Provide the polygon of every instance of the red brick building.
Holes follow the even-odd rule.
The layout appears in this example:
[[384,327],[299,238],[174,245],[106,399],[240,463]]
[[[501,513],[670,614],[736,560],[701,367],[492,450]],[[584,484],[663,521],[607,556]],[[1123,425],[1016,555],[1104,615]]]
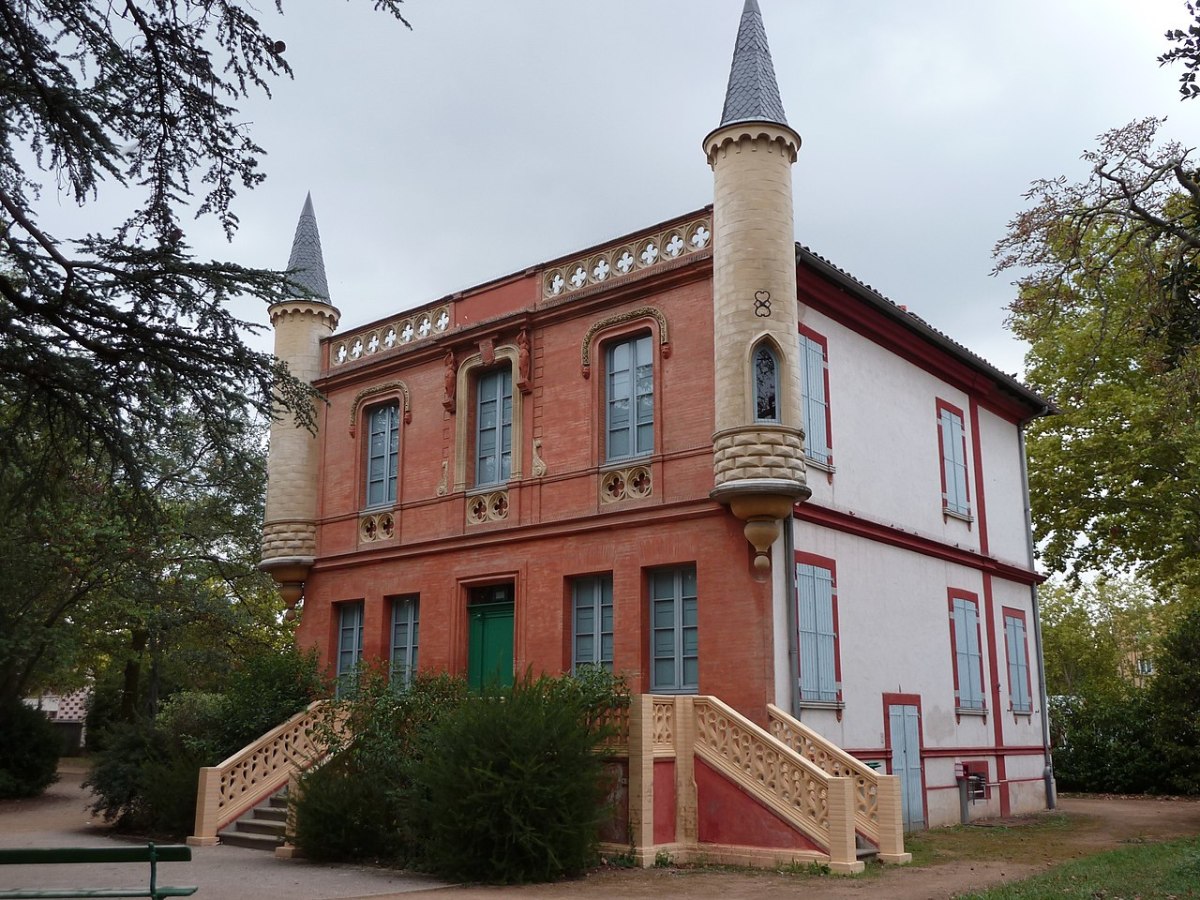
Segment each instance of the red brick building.
[[415,668],[463,673],[473,682],[599,663],[625,675],[635,693],[713,695],[760,724],[774,703],[855,754],[901,776],[908,827],[958,818],[956,773],[983,772],[991,812],[1043,807],[1050,790],[1021,431],[1025,422],[1048,411],[1046,401],[794,241],[790,171],[801,142],[784,117],[756,2],[748,0],[721,123],[703,142],[714,176],[714,204],[372,323],[335,333],[340,313],[330,305],[311,202],[305,205],[292,253],[298,296],[271,308],[278,355],[325,396],[315,437],[282,421],[273,427],[263,563],[300,614],[299,639],[343,675],[365,660],[383,660],[400,680]]

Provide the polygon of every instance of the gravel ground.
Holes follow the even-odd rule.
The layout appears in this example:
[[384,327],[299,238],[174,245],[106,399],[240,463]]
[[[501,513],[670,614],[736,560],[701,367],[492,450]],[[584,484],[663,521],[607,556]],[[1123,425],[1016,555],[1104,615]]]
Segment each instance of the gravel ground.
[[[319,865],[302,861],[278,860],[260,851],[221,846],[193,848],[193,861],[160,866],[161,884],[198,884],[197,900],[256,900],[261,897],[294,900],[400,900],[461,900],[516,896],[557,900],[618,897],[625,900],[720,897],[724,900],[755,900],[778,897],[833,898],[867,897],[909,900],[944,897],[1033,874],[1047,867],[1047,862],[955,862],[917,867],[889,868],[875,877],[803,879],[777,873],[742,870],[666,869],[632,870],[603,868],[572,882],[511,888],[448,885],[422,876],[371,867]],[[1061,810],[1089,818],[1089,827],[1071,831],[1074,853],[1080,856],[1131,843],[1200,834],[1200,801],[1117,797],[1062,798]],[[80,789],[84,768],[77,760],[66,760],[60,782],[36,800],[0,801],[0,847],[102,846],[117,841],[87,810],[87,795]],[[111,886],[134,884],[146,873],[136,865],[49,867],[12,866],[0,868],[0,887]]]

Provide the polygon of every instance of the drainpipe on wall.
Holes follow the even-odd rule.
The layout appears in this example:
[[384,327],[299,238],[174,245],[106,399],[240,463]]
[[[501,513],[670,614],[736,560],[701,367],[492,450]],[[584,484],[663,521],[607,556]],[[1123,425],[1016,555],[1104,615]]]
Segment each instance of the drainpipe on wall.
[[784,521],[784,580],[786,595],[786,615],[788,631],[788,655],[790,686],[790,712],[799,721],[801,717],[799,677],[798,634],[795,575],[794,526],[795,520],[794,513]]
[[[1046,686],[1041,622],[1037,586],[1036,582],[1030,586],[1034,631],[1035,650],[1038,664],[1044,761],[1043,774],[1047,809],[1056,809],[1056,791],[1054,779],[1049,723],[1048,696]],[[1025,435],[1025,422],[1019,424],[1020,462],[1022,485],[1024,493],[1024,511],[1026,527],[1028,561],[1030,568],[1034,567],[1034,549]]]

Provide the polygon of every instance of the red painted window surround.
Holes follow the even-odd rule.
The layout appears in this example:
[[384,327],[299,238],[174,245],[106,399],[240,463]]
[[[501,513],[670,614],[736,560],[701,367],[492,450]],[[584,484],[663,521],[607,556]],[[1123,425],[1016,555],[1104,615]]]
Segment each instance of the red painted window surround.
[[[823,381],[825,416],[825,441],[828,452],[827,466],[834,467],[834,456],[832,436],[831,397],[829,371],[829,352],[827,338],[803,324],[798,324],[799,333],[821,347],[824,362],[823,373]],[[803,367],[807,363],[802,359],[801,364]]]
[[986,717],[988,710],[987,700],[987,686],[984,680],[984,650],[982,625],[983,617],[979,596],[975,593],[955,588],[949,588],[947,592],[948,609],[949,613],[950,655],[952,670],[956,712],[956,721],[961,721],[962,709],[958,700],[961,689],[958,666],[958,651],[954,612],[955,599],[964,600],[974,605],[976,616],[976,644],[980,651],[979,670],[981,685],[981,692],[984,702],[984,708],[972,712],[981,713]]
[[[936,416],[938,432],[938,446],[939,452],[938,465],[941,478],[942,500],[944,514],[958,517],[966,517],[970,527],[971,504],[970,475],[966,462],[967,458],[966,419],[963,410],[939,397],[936,401]],[[947,442],[952,438],[944,432],[943,419],[944,412],[957,418],[962,433],[960,450],[964,468],[963,484],[965,492],[966,511],[951,510],[947,499],[948,493],[946,458]]]
[[[1028,624],[1025,610],[1002,606],[1001,613],[1002,622],[1010,617],[1019,620],[1022,625],[1025,667],[1026,695],[1029,699],[1029,708],[1025,710],[1017,710],[1013,708],[1014,712],[1020,715],[1032,715],[1033,705],[1032,680],[1032,666],[1030,660],[1028,646]],[[1006,661],[1012,659],[1012,651],[1009,645],[1009,638],[1007,624],[1005,622],[1005,655]],[[1010,699],[1010,707],[1012,707],[1012,688],[1011,683],[1009,687]]]
[[[836,560],[797,550],[794,554],[794,565],[804,564],[826,569],[830,572],[832,591],[832,614],[834,634],[834,673],[838,686],[836,703],[843,703],[841,658],[840,647],[840,626],[838,600]],[[798,607],[799,597],[795,582],[795,570],[793,569],[793,601]],[[841,711],[839,710],[837,719],[841,720]],[[799,633],[796,637],[799,646]]]

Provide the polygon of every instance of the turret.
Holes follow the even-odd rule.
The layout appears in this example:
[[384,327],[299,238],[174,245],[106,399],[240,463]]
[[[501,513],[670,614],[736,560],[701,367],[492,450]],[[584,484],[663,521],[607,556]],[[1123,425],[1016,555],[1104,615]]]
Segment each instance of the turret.
[[[290,411],[279,409],[270,429],[267,492],[260,568],[273,576],[290,611],[303,595],[303,587],[315,558],[318,484],[318,447],[316,434],[296,422]],[[290,298],[273,304],[268,310],[275,337],[274,353],[298,380],[311,384],[320,372],[320,340],[335,331],[340,313],[331,305],[316,220],[310,194],[299,217],[288,266]]]
[[768,550],[779,534],[779,520],[789,516],[794,503],[808,498],[804,460],[791,171],[802,139],[786,122],[757,0],[746,0],[735,48],[721,125],[706,137],[703,145],[714,174],[714,270],[713,281],[715,397],[713,498],[729,506],[734,515],[745,522],[744,532],[756,551],[754,566],[762,573],[770,567]]

